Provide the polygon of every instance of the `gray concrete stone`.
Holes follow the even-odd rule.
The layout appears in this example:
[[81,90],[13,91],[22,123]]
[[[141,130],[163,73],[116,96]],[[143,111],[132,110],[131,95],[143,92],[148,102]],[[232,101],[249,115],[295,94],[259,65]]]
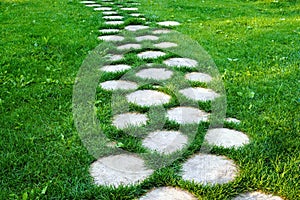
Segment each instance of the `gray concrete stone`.
[[125,38],[121,36],[113,35],[107,35],[103,36],[99,36],[98,39],[101,40],[112,42],[115,41],[123,41]]
[[168,42],[160,42],[162,43],[154,44],[155,47],[164,49],[165,48],[177,47],[178,45],[176,43]]
[[125,8],[121,8],[121,10],[126,11],[137,11],[138,9],[139,8],[130,7],[132,8],[127,7]]
[[160,39],[156,36],[150,35],[143,35],[145,36],[141,36],[134,38],[137,40],[135,41],[141,42],[142,41],[149,40],[154,41]]
[[165,69],[166,68],[151,68],[147,69],[143,69],[136,73],[136,77],[137,76],[141,78],[147,79],[162,80],[166,80],[170,78],[173,74],[173,72]]
[[108,65],[104,66],[101,68],[100,69],[101,71],[114,73],[119,72],[125,71],[126,70],[131,69],[131,66],[122,64],[118,64],[120,65]]
[[105,11],[101,13],[104,15],[114,15],[119,13],[115,11],[114,11]]
[[271,195],[264,194],[260,192],[250,192],[248,193],[242,194],[234,198],[233,200],[284,200],[280,197]]
[[176,26],[180,25],[180,23],[175,21],[165,21],[161,22],[156,23],[161,26]]
[[216,128],[214,129],[209,129],[205,137],[205,140],[211,145],[213,145],[226,148],[230,148],[234,147],[236,148],[241,147],[249,143],[249,139],[248,136],[243,133],[238,131],[225,128]]
[[139,13],[138,13],[131,13],[130,15],[134,17],[138,17],[143,15]]
[[207,113],[196,108],[192,107],[175,107],[177,108],[173,108],[167,111],[167,117],[170,121],[174,121],[180,124],[189,124],[198,123],[202,121],[204,122],[208,121],[209,113]]
[[80,1],[80,3],[87,4],[95,4],[97,2],[93,1]]
[[189,181],[195,181],[196,183],[200,183],[204,185],[224,184],[234,180],[238,172],[238,170],[233,161],[226,158],[227,157],[205,154],[198,154],[188,159],[183,165],[182,168],[182,179]]
[[188,88],[178,91],[186,97],[193,100],[200,101],[209,101],[213,100],[218,97],[221,96],[212,90],[206,88],[202,88],[198,87],[194,88],[190,87],[192,88]]
[[109,60],[112,61],[118,61],[123,59],[124,57],[125,56],[118,54],[116,54],[112,55],[114,54],[111,54],[107,55]]
[[142,144],[146,147],[153,151],[157,151],[157,152],[165,154],[170,154],[177,151],[177,150],[181,150],[187,144],[188,140],[187,136],[186,136],[181,133],[177,131],[155,131],[155,132],[148,133],[150,134],[143,140]]
[[143,47],[139,44],[131,43],[127,44],[125,44],[117,47],[118,50],[123,50],[136,49],[140,49]]
[[185,77],[187,80],[201,82],[207,83],[211,81],[212,79],[213,78],[209,75],[204,73],[196,72],[191,72],[193,73],[189,73],[185,75]]
[[169,102],[171,98],[170,96],[164,93],[152,90],[141,90],[128,94],[126,97],[129,102],[141,106],[149,106],[160,105],[165,104]]
[[120,20],[124,18],[123,16],[111,15],[113,16],[103,16],[103,19],[114,20]]
[[132,31],[134,32],[140,30],[148,29],[149,27],[150,26],[138,25],[129,25],[125,27],[125,30]]
[[119,155],[114,155],[102,158],[93,163],[90,168],[90,173],[94,180],[95,184],[100,185],[104,185],[108,186],[109,185],[117,187],[121,185],[127,185],[136,184],[139,182],[141,182],[153,173],[153,170],[146,168],[144,161],[140,158],[136,156],[127,154],[121,154]]
[[100,83],[100,86],[105,90],[133,90],[138,88],[138,84],[137,84],[133,82],[121,80],[110,80],[112,81],[107,81]]
[[159,51],[144,51],[146,52],[142,52],[136,55],[138,56],[138,57],[142,59],[153,59],[166,55],[166,53]]
[[106,25],[119,25],[124,24],[124,21],[108,21],[104,22]]
[[95,11],[105,11],[112,10],[112,8],[110,7],[100,7],[98,8],[94,8]]
[[98,7],[102,5],[99,4],[86,4],[87,7]]
[[118,29],[100,29],[99,32],[104,33],[116,33],[121,31]]
[[197,198],[190,193],[186,191],[182,190],[178,188],[168,187],[163,187],[161,188],[157,188],[147,193],[147,194],[140,198],[140,200],[197,200]]
[[113,125],[119,129],[122,129],[127,128],[131,126],[141,126],[146,124],[148,120],[148,118],[145,114],[135,113],[123,113],[125,114],[120,114],[113,117]]
[[154,29],[153,34],[166,34],[172,32],[170,30],[164,29],[157,29],[159,30],[155,30]]
[[187,58],[171,58],[163,62],[168,66],[175,67],[182,67],[193,68],[197,66],[198,64],[199,63],[195,60]]

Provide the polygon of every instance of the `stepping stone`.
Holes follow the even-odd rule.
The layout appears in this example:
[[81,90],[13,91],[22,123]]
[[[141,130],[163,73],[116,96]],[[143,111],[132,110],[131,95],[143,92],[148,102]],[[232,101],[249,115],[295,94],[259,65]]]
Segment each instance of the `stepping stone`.
[[82,1],[79,3],[88,4],[95,4],[97,2],[93,1]]
[[108,55],[110,61],[117,61],[123,59],[124,57],[125,56],[121,55],[115,54],[117,55]]
[[170,96],[164,93],[152,90],[141,90],[134,92],[127,95],[126,97],[129,102],[141,106],[152,106],[161,105],[165,104],[169,102],[171,98]]
[[193,68],[197,66],[198,64],[199,63],[195,60],[187,58],[171,58],[163,62],[168,66],[175,67],[184,67]]
[[100,30],[99,31],[99,32],[104,33],[116,33],[121,31],[118,29],[102,29]]
[[98,39],[106,41],[111,41],[109,42],[114,41],[123,41],[125,38],[121,36],[111,35],[105,35],[107,36],[102,36],[98,37]]
[[138,57],[142,59],[153,59],[166,55],[166,53],[159,51],[147,51],[137,54]]
[[120,72],[130,69],[131,69],[131,66],[122,64],[118,64],[120,65],[110,65],[104,66],[101,68],[99,69],[102,71],[109,72],[113,73]]
[[169,42],[160,42],[162,43],[154,44],[155,47],[160,48],[168,48],[175,47],[179,46],[175,43]]
[[197,200],[197,198],[190,193],[186,191],[182,190],[178,188],[168,187],[163,187],[161,188],[157,188],[147,193],[147,194],[140,198],[140,200]]
[[108,186],[109,185],[117,187],[120,185],[128,185],[135,184],[142,181],[152,174],[154,170],[147,169],[143,160],[139,157],[127,154],[122,154],[120,155],[114,155],[102,158],[93,163],[90,168],[90,173],[94,180],[95,184]]
[[131,44],[127,44],[123,45],[117,47],[118,50],[123,50],[136,49],[140,49],[143,47],[139,44],[129,43]]
[[146,36],[141,36],[134,38],[137,40],[135,41],[141,42],[142,41],[149,40],[154,41],[160,39],[156,36],[150,35],[144,35]]
[[105,11],[101,13],[104,15],[114,15],[119,13],[115,11],[114,11]]
[[85,6],[90,7],[98,7],[102,5],[98,4],[88,4]]
[[147,19],[145,18],[137,18],[137,19],[145,21]]
[[138,17],[142,15],[143,14],[137,13],[131,13],[130,15],[134,17]]
[[188,159],[183,165],[182,170],[182,177],[184,180],[191,181],[205,185],[210,184],[210,185],[219,184],[224,184],[234,180],[237,174],[238,170],[233,161],[228,159],[224,156],[220,156],[205,154],[198,154],[193,157]]
[[172,32],[169,30],[164,29],[158,29],[160,30],[155,30],[154,29],[153,34],[166,34]]
[[128,11],[137,11],[139,9],[137,8],[131,8],[125,7],[127,8],[121,8],[121,10]]
[[147,29],[149,28],[149,26],[139,25],[128,25],[130,26],[126,26],[125,29],[126,30],[135,32],[135,31]]
[[170,78],[173,74],[173,72],[165,69],[166,68],[149,68],[151,69],[146,69],[140,70],[140,71],[136,73],[136,77],[137,76],[141,78],[147,79],[162,80],[166,80]]
[[241,132],[225,128],[217,128],[213,129],[209,129],[205,137],[205,140],[211,145],[227,148],[235,147],[236,148],[241,147],[249,143],[249,139],[248,136]]
[[264,194],[260,192],[250,192],[248,193],[242,194],[234,198],[233,200],[284,200],[280,197],[271,195]]
[[195,81],[207,83],[211,81],[212,79],[213,78],[209,75],[204,73],[196,72],[191,72],[193,73],[189,73],[185,75],[185,79],[192,81]]
[[175,107],[177,108],[173,108],[167,111],[167,117],[170,121],[174,121],[178,123],[179,124],[190,124],[197,123],[197,124],[202,121],[204,122],[208,121],[209,113],[207,113],[196,108],[192,107]]
[[241,121],[235,118],[226,118],[225,121],[229,123],[236,123],[237,124],[241,122]]
[[186,97],[193,100],[198,101],[209,101],[213,100],[218,97],[221,96],[213,91],[214,90],[203,88],[198,87],[194,88],[191,87],[178,91]]
[[125,18],[123,16],[119,16],[113,15],[115,16],[103,16],[103,19],[115,20],[119,20]]
[[108,21],[104,23],[107,25],[119,25],[124,24],[124,21]]
[[154,132],[149,133],[149,135],[143,140],[142,144],[151,150],[159,152],[159,153],[168,154],[175,152],[178,150],[180,150],[187,144],[188,140],[187,136],[186,136],[181,133],[177,131],[156,131]]
[[115,90],[134,90],[138,88],[138,85],[136,83],[128,81],[120,80],[110,80],[112,81],[107,81],[100,84],[101,87],[105,90],[110,90],[108,91]]
[[165,21],[161,22],[156,23],[161,26],[176,26],[180,25],[180,23],[175,21]]
[[100,7],[98,8],[94,8],[95,11],[103,11],[112,10],[112,8],[110,7]]
[[122,129],[127,128],[131,126],[139,126],[146,125],[148,119],[146,115],[145,114],[133,113],[123,113],[125,114],[120,114],[113,117],[113,125],[119,129]]

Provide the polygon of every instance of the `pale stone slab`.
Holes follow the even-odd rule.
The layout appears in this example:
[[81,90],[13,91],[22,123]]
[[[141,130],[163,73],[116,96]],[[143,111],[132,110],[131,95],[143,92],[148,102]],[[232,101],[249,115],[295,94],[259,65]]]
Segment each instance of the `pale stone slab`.
[[234,147],[236,148],[241,147],[249,143],[249,139],[247,135],[243,133],[238,131],[225,128],[217,128],[213,129],[209,129],[205,137],[205,139],[209,144],[221,147],[228,148]]
[[80,1],[80,3],[87,4],[95,4],[97,2],[93,1]]
[[114,20],[120,20],[124,18],[125,17],[121,16],[114,15],[112,16],[103,16],[103,19]]
[[171,58],[163,62],[168,66],[175,67],[184,67],[193,68],[197,66],[198,64],[199,63],[195,60],[187,58]]
[[98,37],[98,39],[111,42],[114,41],[123,41],[125,38],[121,36],[111,35],[104,35],[106,36],[102,36]]
[[93,163],[90,168],[90,173],[94,180],[95,184],[100,185],[104,185],[108,186],[109,185],[117,187],[121,185],[127,185],[136,184],[139,182],[141,182],[153,173],[153,170],[147,168],[143,160],[139,157],[127,154],[123,154],[119,155],[114,155],[102,158]]
[[198,123],[202,121],[204,122],[208,121],[209,113],[207,113],[196,108],[192,107],[175,107],[177,108],[173,108],[167,111],[167,116],[170,121],[174,121],[180,124],[189,124]]
[[233,200],[284,200],[281,197],[277,196],[270,195],[264,194],[260,192],[251,192],[243,194],[242,194],[234,198]]
[[229,123],[234,123],[239,124],[241,121],[235,118],[229,118],[231,117],[225,119],[225,121]]
[[178,188],[168,187],[163,187],[161,188],[157,188],[147,193],[147,194],[140,198],[140,200],[197,200],[197,198],[190,193],[186,191],[182,190]]
[[154,44],[155,47],[160,48],[164,48],[162,49],[167,48],[175,47],[179,46],[175,43],[169,42],[160,42],[162,43]]
[[125,44],[117,47],[118,50],[123,50],[136,49],[140,49],[143,47],[139,44],[131,43],[127,44]]
[[161,22],[156,23],[161,26],[176,26],[180,25],[180,23],[175,21],[165,21]]
[[160,39],[156,36],[150,35],[143,35],[145,36],[140,36],[135,38],[137,42],[138,41],[139,42],[147,40],[154,41]]
[[149,26],[139,25],[128,25],[130,26],[126,26],[125,29],[126,30],[135,32],[135,31],[147,29],[149,28]]
[[187,144],[188,140],[187,136],[183,135],[181,132],[175,131],[156,131],[154,132],[149,133],[149,135],[143,140],[142,144],[151,150],[159,152],[159,153],[168,154],[175,152],[178,150],[180,150]]
[[121,8],[121,10],[128,11],[137,11],[139,9],[137,8],[131,8],[127,7],[125,8]]
[[110,25],[119,25],[124,24],[124,21],[106,21],[105,24]]
[[224,184],[234,180],[238,172],[238,170],[233,161],[228,159],[224,156],[220,156],[205,154],[198,154],[188,159],[183,165],[182,168],[182,179],[189,181],[195,181],[196,183],[200,183],[204,185]]
[[166,53],[159,51],[144,51],[146,52],[142,52],[136,55],[138,56],[138,57],[142,59],[153,59],[166,55]]
[[121,114],[114,116],[113,121],[113,125],[119,129],[122,129],[127,128],[131,126],[138,126],[145,125],[147,122],[148,118],[145,114],[135,113],[123,113],[125,114]]
[[102,29],[100,30],[99,31],[99,32],[104,33],[116,33],[121,31],[118,29]]
[[142,15],[143,14],[137,13],[131,13],[130,15],[134,17],[138,17]]
[[95,11],[105,11],[112,10],[112,8],[110,7],[100,7],[98,8],[94,8]]
[[117,61],[122,59],[125,57],[122,55],[117,54],[113,55],[109,54],[110,55],[107,55],[110,61]]
[[141,90],[128,94],[126,97],[129,102],[141,106],[150,106],[161,105],[165,104],[169,102],[171,98],[170,96],[164,93],[152,90]]
[[133,90],[138,88],[138,84],[137,84],[134,82],[127,81],[121,80],[112,80],[110,81],[106,81],[102,83],[100,83],[100,86],[105,90]]
[[131,69],[131,66],[122,64],[118,64],[120,65],[108,65],[104,66],[101,68],[99,69],[102,71],[109,72],[113,73],[120,72],[130,69]]
[[86,4],[87,7],[98,7],[102,5],[99,4]]
[[196,72],[191,72],[193,73],[189,73],[185,75],[185,79],[192,81],[202,82],[207,83],[211,81],[212,79],[213,78],[209,75],[204,73]]
[[172,32],[170,30],[164,29],[157,29],[159,30],[155,30],[154,29],[153,34],[166,34]]
[[141,78],[147,79],[162,80],[166,80],[170,78],[173,74],[173,72],[165,69],[166,68],[152,68],[148,69],[143,69],[136,73],[136,77],[137,76]]
[[212,90],[206,88],[202,88],[198,87],[194,88],[190,87],[192,88],[188,88],[178,91],[186,97],[193,100],[200,101],[209,101],[213,100],[218,97],[221,96]]
[[104,15],[114,15],[119,13],[115,11],[114,11],[105,11],[101,13]]

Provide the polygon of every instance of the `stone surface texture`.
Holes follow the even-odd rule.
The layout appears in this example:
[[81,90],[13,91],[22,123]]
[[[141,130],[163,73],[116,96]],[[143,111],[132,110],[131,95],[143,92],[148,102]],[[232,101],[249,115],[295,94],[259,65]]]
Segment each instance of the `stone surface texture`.
[[137,55],[139,58],[146,59],[153,59],[166,55],[166,53],[159,51],[144,51],[146,52],[142,52]]
[[138,126],[145,125],[147,122],[148,118],[145,114],[135,113],[122,113],[124,114],[120,114],[113,117],[113,125],[117,127],[118,129],[122,129],[127,128],[130,126]]
[[148,106],[161,105],[165,104],[169,102],[171,98],[170,96],[164,93],[158,91],[150,90],[140,90],[129,94],[126,97],[129,102],[141,106]]
[[173,108],[167,111],[167,116],[170,121],[174,121],[180,124],[189,124],[198,123],[202,121],[208,121],[209,114],[196,108],[192,107],[175,107],[177,108]]
[[99,69],[102,71],[109,72],[113,73],[120,72],[130,69],[131,69],[131,66],[123,64],[118,64],[120,65],[108,65],[104,66],[101,68]]
[[138,88],[138,85],[136,83],[128,81],[120,80],[112,80],[110,81],[106,81],[102,83],[100,83],[100,85],[103,89],[108,90],[133,90]]
[[269,195],[259,192],[250,192],[248,193],[242,194],[234,198],[233,200],[283,200],[282,198],[277,196]]
[[178,188],[168,187],[163,187],[161,188],[157,188],[147,193],[147,194],[140,198],[140,200],[197,200],[197,198],[190,193],[186,191],[182,190]]
[[195,60],[188,58],[171,58],[163,62],[168,66],[175,67],[182,67],[193,68],[197,66],[198,64],[199,63]]
[[196,72],[191,72],[193,73],[189,73],[185,75],[185,77],[187,80],[201,82],[207,83],[211,81],[212,79],[213,78],[209,75],[204,73]]
[[151,68],[147,69],[143,69],[136,73],[136,77],[137,76],[141,78],[147,79],[162,80],[166,80],[170,78],[173,74],[173,72],[165,69],[166,68]]
[[210,89],[197,87],[198,88],[188,88],[178,91],[186,97],[193,100],[200,101],[209,101],[213,100],[218,97],[221,96],[215,92],[214,91]]

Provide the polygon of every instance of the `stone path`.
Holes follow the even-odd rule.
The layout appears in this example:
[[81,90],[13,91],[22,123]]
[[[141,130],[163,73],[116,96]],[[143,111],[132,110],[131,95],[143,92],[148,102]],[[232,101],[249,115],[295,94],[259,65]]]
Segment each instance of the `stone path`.
[[[194,58],[184,57],[168,57],[166,49],[181,48],[175,41],[163,41],[160,36],[173,32],[168,27],[179,26],[180,22],[172,21],[157,22],[158,29],[151,30],[146,18],[138,18],[143,16],[138,10],[138,2],[127,3],[108,0],[97,1],[80,1],[86,6],[103,15],[104,25],[99,31],[100,35],[98,39],[105,42],[110,42],[118,53],[106,55],[110,61],[121,61],[129,50],[140,50],[136,55],[140,60],[152,59],[154,63],[149,63],[144,67],[134,72],[135,77],[147,81],[169,81],[175,76],[175,68],[195,69],[199,64]],[[95,184],[105,186],[114,186],[138,184],[153,174],[154,170],[147,166],[143,158],[129,153],[101,157],[90,166],[90,173],[94,180]],[[239,167],[229,157],[206,154],[200,152],[187,159],[182,165],[180,176],[184,181],[207,185],[225,184],[235,180],[239,173]],[[152,89],[140,89],[139,81],[121,80],[106,80],[99,84],[101,89],[111,91],[128,91],[124,97],[127,102],[133,105],[143,107],[163,106],[171,102],[174,97],[164,91],[156,90],[157,86]],[[189,145],[189,137],[180,131],[159,129],[148,133],[142,140],[142,146],[152,152],[156,152],[163,155],[180,151]],[[209,129],[204,139],[208,145],[236,150],[251,142],[247,134],[231,129],[221,128]],[[165,118],[171,122],[181,125],[199,124],[210,120],[210,114],[196,107],[188,106],[172,106],[165,111]],[[111,120],[111,125],[120,130],[125,130],[131,127],[142,127],[147,125],[150,120],[147,113],[133,112],[116,113]],[[192,194],[179,188],[161,187],[151,190],[139,199],[144,200],[187,200],[198,199]],[[213,101],[221,95],[209,88],[195,87],[186,87],[179,90],[179,94],[192,101]],[[111,74],[123,73],[133,69],[132,63],[120,64],[106,64],[98,69],[104,73]],[[186,81],[208,83],[214,80],[213,76],[204,72],[186,72],[182,79]],[[257,192],[238,195],[234,200],[251,199],[277,200],[282,198]],[[116,33],[126,32],[143,33],[130,39]],[[144,19],[144,23],[136,24],[129,24],[125,23],[128,18]],[[143,49],[143,42],[151,42],[153,47],[160,50]],[[233,118],[226,118],[224,122],[239,124],[240,120]],[[155,68],[155,61],[162,59],[160,66]],[[148,30],[147,34],[142,32]]]

